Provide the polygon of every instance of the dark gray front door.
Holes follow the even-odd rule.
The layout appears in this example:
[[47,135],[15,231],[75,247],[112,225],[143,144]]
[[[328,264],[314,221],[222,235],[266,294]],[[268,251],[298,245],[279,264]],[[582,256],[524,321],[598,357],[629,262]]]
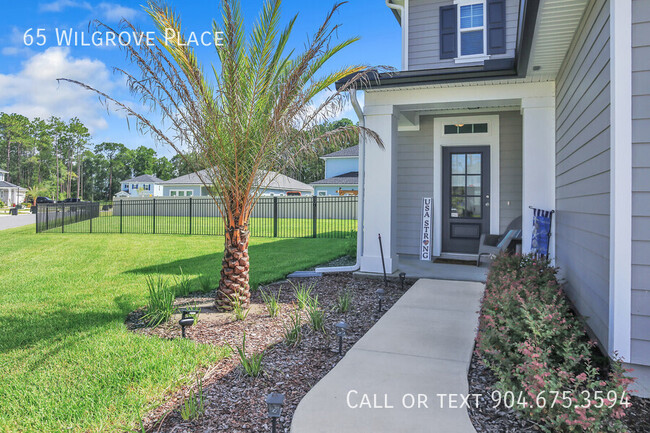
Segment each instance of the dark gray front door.
[[442,196],[442,252],[465,253],[477,253],[480,235],[484,233],[489,233],[490,161],[490,146],[455,147],[443,147]]

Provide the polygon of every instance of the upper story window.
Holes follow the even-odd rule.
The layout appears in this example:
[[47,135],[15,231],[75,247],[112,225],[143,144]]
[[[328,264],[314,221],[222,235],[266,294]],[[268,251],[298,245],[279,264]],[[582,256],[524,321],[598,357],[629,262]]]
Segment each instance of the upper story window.
[[439,37],[440,45],[440,59],[454,59],[457,63],[468,62],[474,62],[488,59],[490,55],[506,54],[506,0],[454,0],[454,3],[440,7],[440,33]]
[[479,55],[485,54],[485,23],[484,4],[482,3],[476,3],[464,5],[460,5],[459,24],[459,46],[460,56]]

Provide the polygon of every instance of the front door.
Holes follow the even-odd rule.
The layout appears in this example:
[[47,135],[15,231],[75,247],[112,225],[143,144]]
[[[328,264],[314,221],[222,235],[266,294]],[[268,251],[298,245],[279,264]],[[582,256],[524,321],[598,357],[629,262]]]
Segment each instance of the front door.
[[489,232],[490,223],[489,219],[490,193],[490,146],[454,146],[442,148],[443,155],[442,160],[442,193],[442,252],[476,254],[478,250],[480,234]]

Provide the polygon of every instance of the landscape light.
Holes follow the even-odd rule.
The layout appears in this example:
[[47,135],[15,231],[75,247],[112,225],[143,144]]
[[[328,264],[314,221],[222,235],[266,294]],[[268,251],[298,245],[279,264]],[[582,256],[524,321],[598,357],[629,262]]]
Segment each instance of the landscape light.
[[275,393],[273,392],[266,396],[266,401],[268,409],[268,415],[272,421],[272,433],[276,433],[276,419],[280,417],[284,400],[284,395],[280,393]]
[[404,272],[400,272],[399,275],[400,280],[401,284],[401,289],[404,290],[404,284],[406,276],[406,273]]
[[385,294],[385,290],[381,288],[380,288],[375,292],[378,298],[378,314],[380,314],[382,309],[382,300]]
[[342,355],[342,346],[343,338],[346,334],[346,331],[349,327],[349,325],[342,320],[342,321],[339,322],[335,324],[336,330],[336,334],[339,338],[339,347],[338,351],[339,355]]
[[186,339],[185,327],[194,325],[196,316],[200,310],[192,309],[181,309],[182,316],[179,321],[182,331],[182,337]]

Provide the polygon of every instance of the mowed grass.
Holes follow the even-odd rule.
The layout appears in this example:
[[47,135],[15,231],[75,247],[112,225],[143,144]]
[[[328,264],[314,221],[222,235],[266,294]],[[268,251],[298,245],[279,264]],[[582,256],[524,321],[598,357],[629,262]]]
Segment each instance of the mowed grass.
[[[190,226],[190,217],[158,216],[127,216],[121,217],[112,215],[108,213],[102,213],[99,217],[79,222],[70,221],[66,221],[63,231],[70,233],[89,233],[91,229],[95,233],[127,233],[138,234],[149,233],[164,234],[189,234],[208,235],[223,234],[223,224],[220,217],[207,217],[193,216]],[[278,237],[314,237],[313,218],[279,218],[275,229],[273,218],[251,218],[250,229],[252,237],[273,237],[276,232]],[[318,218],[316,228],[316,237],[335,238],[344,238],[349,236],[357,230],[357,219]],[[47,231],[61,232],[62,227],[56,227]]]
[[[202,274],[218,275],[222,255],[223,237],[193,236],[35,233],[34,225],[15,229],[0,231],[0,248],[2,252],[0,306],[0,431],[12,432],[97,431],[123,431],[123,427],[134,427],[143,414],[160,403],[165,395],[192,379],[197,369],[215,363],[228,353],[222,348],[199,345],[183,339],[166,340],[137,335],[125,329],[125,315],[146,303],[145,275],[157,271],[168,277],[179,273],[179,267],[193,279],[193,288],[199,289],[198,277]],[[344,241],[337,239],[279,239],[255,238],[250,241],[251,281],[253,285],[280,279],[290,272],[328,261],[341,255]]]

